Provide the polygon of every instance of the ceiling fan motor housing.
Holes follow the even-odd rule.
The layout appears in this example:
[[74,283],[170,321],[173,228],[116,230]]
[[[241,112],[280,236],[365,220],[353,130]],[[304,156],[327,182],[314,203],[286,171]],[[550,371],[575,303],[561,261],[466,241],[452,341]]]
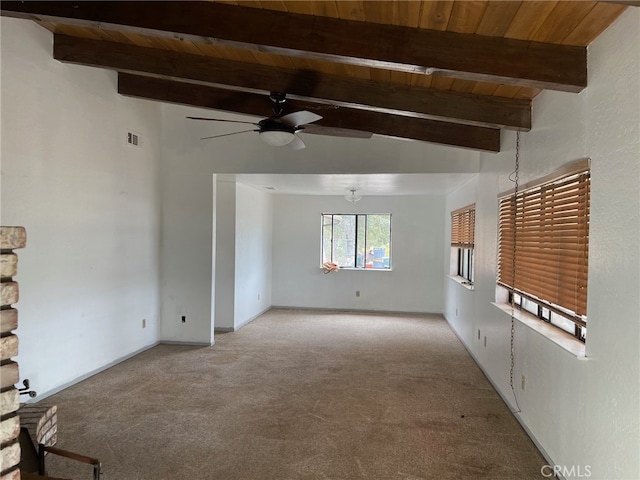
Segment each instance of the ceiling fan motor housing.
[[269,118],[259,121],[258,124],[261,132],[270,131],[280,131],[287,132],[293,134],[300,131],[304,129],[303,127],[297,126],[288,125],[273,118]]

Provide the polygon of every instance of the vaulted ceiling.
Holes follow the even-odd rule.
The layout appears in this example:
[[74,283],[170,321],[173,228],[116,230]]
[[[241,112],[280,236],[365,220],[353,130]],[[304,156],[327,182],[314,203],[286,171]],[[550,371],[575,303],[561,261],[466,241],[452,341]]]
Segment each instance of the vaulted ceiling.
[[268,92],[287,93],[286,112],[306,109],[322,115],[321,126],[350,129],[492,152],[500,151],[500,129],[527,130],[532,129],[531,100],[543,89],[577,93],[587,87],[587,46],[627,8],[639,2],[545,1],[272,1],[189,2],[149,1],[1,2],[2,15],[32,19],[54,33],[53,57],[59,61],[118,70],[118,90],[122,95],[265,117],[273,114]]

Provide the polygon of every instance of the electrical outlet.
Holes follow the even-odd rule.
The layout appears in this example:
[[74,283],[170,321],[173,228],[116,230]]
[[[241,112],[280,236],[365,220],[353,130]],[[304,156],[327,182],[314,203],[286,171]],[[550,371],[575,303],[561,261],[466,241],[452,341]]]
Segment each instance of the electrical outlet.
[[257,300],[260,301],[261,296],[259,292],[257,295]]
[[355,297],[360,297],[360,291],[356,291],[355,295],[357,296]]
[[486,347],[487,343],[487,338],[488,337],[484,336],[484,347]]
[[455,312],[456,318],[458,315],[458,308],[456,308]]
[[521,388],[524,392],[525,388],[525,377],[526,376],[522,375],[521,380]]
[[480,340],[481,336],[481,332],[479,328],[477,332],[477,339]]
[[142,328],[146,328],[146,319],[142,319]]
[[182,323],[186,323],[186,316],[183,315],[181,318]]

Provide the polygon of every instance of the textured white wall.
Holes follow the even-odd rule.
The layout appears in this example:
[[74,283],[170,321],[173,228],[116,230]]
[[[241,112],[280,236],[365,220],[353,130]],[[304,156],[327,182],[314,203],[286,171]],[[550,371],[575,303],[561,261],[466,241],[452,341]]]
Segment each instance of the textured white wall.
[[[534,101],[534,130],[522,135],[521,181],[525,182],[551,172],[566,163],[587,156],[592,158],[592,189],[590,239],[587,360],[577,358],[522,324],[516,324],[515,377],[521,419],[553,461],[560,466],[590,467],[591,478],[604,480],[640,478],[640,425],[640,359],[638,354],[639,326],[640,257],[638,246],[625,243],[640,233],[640,197],[637,190],[640,176],[640,9],[628,9],[589,49],[589,87],[579,95],[543,92]],[[509,382],[510,318],[490,304],[495,298],[495,278],[497,193],[511,187],[508,177],[513,168],[515,135],[509,132],[503,140],[503,154],[481,156],[481,167],[476,186],[470,183],[447,197],[447,212],[476,197],[476,290],[471,292],[446,280],[446,317],[503,395],[514,404]],[[526,377],[525,391],[519,387],[521,375]],[[489,340],[485,349],[482,339],[486,334]],[[477,329],[481,330],[481,340],[477,341]]]
[[[459,335],[470,339],[473,335],[474,301],[474,291],[466,289],[449,278],[445,278],[444,287],[444,315],[455,327]],[[450,212],[457,209],[476,202],[477,194],[477,178],[470,181],[447,197],[446,202],[444,231],[445,235],[445,275],[451,274],[451,251],[450,247],[451,235],[451,221]],[[477,239],[475,249],[476,253],[479,247]],[[475,277],[479,275],[476,268]],[[454,264],[457,257],[453,256]],[[476,209],[476,217],[479,213]]]
[[215,328],[228,331],[233,331],[235,314],[235,289],[236,237],[236,183],[234,179],[225,179],[218,177],[216,181],[216,193],[215,216],[216,228],[215,271],[214,269],[216,300],[214,310],[215,314]]
[[615,477],[640,478],[640,350],[640,248],[637,243],[629,245],[629,238],[638,238],[640,228],[640,8],[628,8],[622,18],[589,48],[589,87],[587,91],[586,139],[587,151],[592,160],[592,185],[589,272],[589,316],[593,321],[589,329],[588,356],[586,387],[589,400],[584,406],[586,433],[572,453],[587,456],[596,464],[595,473]]
[[[173,106],[163,104],[161,108],[162,116],[162,159],[161,182],[162,234],[161,263],[162,341],[203,344],[213,343],[213,331],[215,296],[215,286],[212,273],[215,269],[216,229],[215,220],[216,182],[209,166],[209,159],[196,155],[199,151],[199,144],[186,134],[186,122],[184,116],[175,113]],[[181,316],[186,316],[186,322],[182,323]]]
[[[350,203],[340,196],[309,196],[275,195],[274,202],[273,249],[273,304],[279,306],[414,312],[442,312],[443,279],[444,196],[366,197],[356,203]],[[321,247],[320,239],[321,213],[392,213],[392,271],[344,270],[325,275],[319,267]],[[355,296],[356,291],[362,292],[360,297]]]
[[[3,18],[1,22],[2,89],[1,93],[2,173],[1,224],[26,226],[28,238],[27,248],[20,251],[18,280],[20,284],[19,321],[20,353],[18,357],[22,378],[29,378],[34,389],[44,395],[156,342],[159,337],[159,259],[160,207],[158,185],[160,149],[159,105],[120,97],[116,91],[116,74],[112,72],[60,63],[52,59],[52,34],[31,21]],[[140,133],[145,144],[139,149],[127,146],[125,142],[127,129]]]
[[235,299],[234,328],[238,329],[271,306],[272,292],[272,226],[273,220],[272,195],[243,185],[236,185],[236,200],[235,271]]

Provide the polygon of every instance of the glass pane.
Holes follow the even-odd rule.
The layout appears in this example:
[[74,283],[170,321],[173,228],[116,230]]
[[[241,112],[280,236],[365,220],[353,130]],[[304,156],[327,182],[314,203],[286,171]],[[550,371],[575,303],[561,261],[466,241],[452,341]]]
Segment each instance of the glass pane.
[[528,312],[536,316],[537,316],[538,308],[538,304],[528,299],[523,297],[521,305],[523,309],[524,309]]
[[367,215],[357,215],[357,224],[356,259],[356,268],[365,268],[366,246],[366,235]]
[[[337,263],[342,268],[355,268],[355,263],[356,228],[356,215],[334,215],[333,242],[333,262]],[[340,219],[339,223],[336,219]]]
[[474,275],[473,264],[473,249],[469,248],[458,248],[458,276],[464,277],[467,281],[473,282]]
[[469,277],[469,269],[468,254],[469,250],[467,249],[462,249],[462,275],[460,275],[466,279],[470,278]]
[[551,312],[551,323],[556,326],[568,332],[568,333],[575,334],[575,324],[570,320],[564,317],[553,312]]
[[332,235],[333,215],[322,215],[322,263],[332,261]]
[[391,215],[387,214],[379,215],[367,215],[366,240],[366,249],[367,253],[366,264],[366,268],[371,268],[390,269],[391,223],[390,221]]
[[380,214],[374,215],[360,214],[356,215],[346,214],[322,214],[322,262],[334,262],[342,268],[371,268],[390,269],[390,253],[391,233],[390,214]]

